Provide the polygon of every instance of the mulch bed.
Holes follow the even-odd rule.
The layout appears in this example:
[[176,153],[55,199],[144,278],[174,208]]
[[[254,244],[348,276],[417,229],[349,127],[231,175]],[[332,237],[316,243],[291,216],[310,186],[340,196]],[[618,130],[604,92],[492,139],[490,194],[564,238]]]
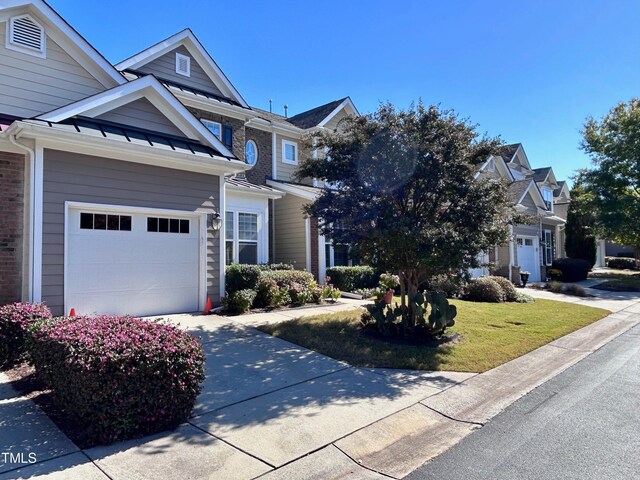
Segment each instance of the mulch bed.
[[87,442],[84,428],[71,420],[66,414],[65,409],[58,406],[54,400],[52,393],[37,376],[34,367],[25,362],[5,371],[4,372],[11,381],[10,385],[22,395],[27,398],[35,402],[41,409],[69,439],[75,443],[79,448],[87,448],[93,446]]

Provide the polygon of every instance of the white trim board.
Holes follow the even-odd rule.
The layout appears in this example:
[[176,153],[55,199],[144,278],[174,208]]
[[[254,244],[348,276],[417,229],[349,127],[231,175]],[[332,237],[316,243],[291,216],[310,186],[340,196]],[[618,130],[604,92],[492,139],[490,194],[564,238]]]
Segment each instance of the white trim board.
[[346,97],[327,117],[318,124],[318,127],[323,127],[343,109],[350,110],[352,115],[359,116],[359,113],[352,101],[350,97]]

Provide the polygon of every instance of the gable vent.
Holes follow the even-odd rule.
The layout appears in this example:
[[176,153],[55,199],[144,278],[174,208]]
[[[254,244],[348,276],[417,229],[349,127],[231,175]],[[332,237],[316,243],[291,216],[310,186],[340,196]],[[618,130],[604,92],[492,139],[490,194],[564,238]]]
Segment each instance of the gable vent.
[[189,77],[190,75],[190,57],[183,55],[179,53],[176,53],[176,73]]
[[45,35],[44,28],[29,15],[23,15],[10,18],[8,42],[7,47],[27,53],[35,54],[44,57],[45,49]]

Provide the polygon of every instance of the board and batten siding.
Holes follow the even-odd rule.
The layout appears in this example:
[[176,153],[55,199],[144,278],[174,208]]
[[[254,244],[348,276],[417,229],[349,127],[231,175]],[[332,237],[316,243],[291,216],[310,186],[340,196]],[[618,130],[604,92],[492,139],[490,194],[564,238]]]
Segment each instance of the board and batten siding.
[[184,137],[184,134],[161,112],[146,98],[139,99],[96,117],[98,119],[126,125],[157,132]]
[[273,227],[275,232],[274,238],[275,262],[292,263],[296,269],[302,270],[306,269],[306,231],[305,218],[302,208],[308,201],[287,193],[282,199],[280,199],[274,202],[273,211],[274,223]]
[[[220,96],[226,97],[219,89],[195,60],[183,45],[161,56],[142,66],[137,69],[140,72],[154,75],[159,78],[173,82]],[[176,73],[176,53],[190,57],[190,75],[189,77]]]
[[[42,299],[52,310],[55,315],[63,314],[64,288],[64,223],[65,201],[204,212],[211,212],[219,208],[219,177],[98,157],[45,149],[44,157],[42,274]],[[219,299],[219,265],[220,257],[219,238],[208,229],[207,238],[207,293],[215,301]]]
[[46,38],[46,58],[41,58],[12,50],[6,48],[7,21],[0,23],[0,90],[0,112],[26,118],[36,116],[103,91],[105,87],[49,37]]

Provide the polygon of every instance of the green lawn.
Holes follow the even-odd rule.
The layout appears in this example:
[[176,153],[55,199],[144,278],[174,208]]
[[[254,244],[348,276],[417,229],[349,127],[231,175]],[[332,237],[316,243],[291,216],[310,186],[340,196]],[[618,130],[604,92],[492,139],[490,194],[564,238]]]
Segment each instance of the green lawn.
[[608,280],[591,288],[610,291],[629,292],[640,292],[640,276],[628,276],[624,277],[621,277]]
[[381,341],[363,333],[359,327],[359,311],[321,315],[258,327],[263,331],[355,366],[366,367],[483,372],[520,356],[564,335],[605,317],[610,311],[562,302],[538,299],[534,303],[526,304],[515,303],[493,304],[452,300],[459,310],[455,326],[449,331],[461,334],[463,339],[454,344],[433,348]]

